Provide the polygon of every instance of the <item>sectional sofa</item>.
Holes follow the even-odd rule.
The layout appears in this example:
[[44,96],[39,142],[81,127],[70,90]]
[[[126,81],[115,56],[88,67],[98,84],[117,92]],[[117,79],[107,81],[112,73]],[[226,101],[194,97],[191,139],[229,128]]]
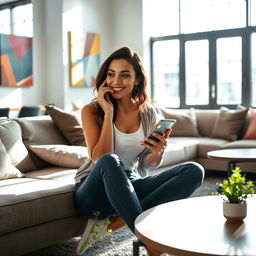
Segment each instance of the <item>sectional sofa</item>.
[[[174,110],[158,108],[159,113],[162,118],[173,118],[177,120],[176,124],[169,139],[168,147],[164,156],[162,167],[176,164],[178,162],[193,160],[203,165],[206,170],[227,171],[227,161],[213,159],[207,157],[207,152],[220,149],[243,148],[256,148],[256,110],[251,108],[247,109],[247,108],[240,107],[236,110],[230,110],[224,107],[217,110],[193,109]],[[243,162],[239,163],[239,167],[245,172],[256,172],[256,155],[255,157],[255,162]]]
[[[76,213],[73,200],[74,178],[76,172],[88,156],[83,136],[79,111],[75,113],[68,113],[58,108],[47,106],[48,115],[28,118],[4,119],[0,120],[0,242],[0,255],[20,255],[64,241],[81,234],[88,221]],[[158,108],[159,113],[162,117],[178,119],[173,131],[160,170],[184,161],[194,160],[200,163],[208,170],[216,170],[225,171],[227,162],[208,159],[206,153],[211,150],[223,148],[250,147],[256,147],[256,138],[243,139],[250,129],[254,114],[253,110],[244,109],[239,111],[219,110],[173,110]],[[256,163],[245,163],[240,167],[246,171],[256,172]]]

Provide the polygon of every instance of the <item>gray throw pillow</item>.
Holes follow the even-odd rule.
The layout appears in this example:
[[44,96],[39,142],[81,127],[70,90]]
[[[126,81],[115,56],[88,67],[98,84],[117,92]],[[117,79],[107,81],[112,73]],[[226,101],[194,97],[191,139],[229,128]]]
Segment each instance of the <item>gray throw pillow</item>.
[[196,116],[194,111],[195,110],[191,108],[186,112],[174,110],[165,109],[161,109],[162,114],[165,118],[172,119],[176,119],[176,123],[172,131],[171,136],[181,136],[194,137],[198,137],[199,133],[197,127]]
[[69,142],[72,145],[82,146],[86,146],[85,140],[82,127],[80,114],[81,116],[81,111],[78,111],[74,113],[69,113],[59,108],[53,106],[49,106],[45,106],[47,112],[51,117],[53,121],[63,135]]
[[232,141],[237,139],[239,133],[243,128],[243,124],[244,126],[246,118],[248,110],[249,109],[241,110],[229,110],[229,109],[225,107],[221,107],[220,112],[215,121],[212,132],[211,137],[214,138],[221,138],[226,139]]
[[87,148],[82,146],[60,145],[29,145],[29,148],[39,157],[43,160],[47,162],[55,165],[58,166],[70,168],[78,168],[83,165],[86,160],[88,159],[88,155]]

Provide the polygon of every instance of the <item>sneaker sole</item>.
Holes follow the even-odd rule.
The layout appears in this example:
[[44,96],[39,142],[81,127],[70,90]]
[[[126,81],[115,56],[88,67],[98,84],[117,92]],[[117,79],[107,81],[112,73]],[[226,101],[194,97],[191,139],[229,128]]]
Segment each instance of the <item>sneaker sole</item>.
[[89,236],[90,232],[92,229],[94,225],[94,220],[88,219],[88,224],[87,222],[86,228],[77,246],[77,250],[76,251],[78,255],[81,255],[83,253],[85,252],[80,252],[81,249],[84,243]]

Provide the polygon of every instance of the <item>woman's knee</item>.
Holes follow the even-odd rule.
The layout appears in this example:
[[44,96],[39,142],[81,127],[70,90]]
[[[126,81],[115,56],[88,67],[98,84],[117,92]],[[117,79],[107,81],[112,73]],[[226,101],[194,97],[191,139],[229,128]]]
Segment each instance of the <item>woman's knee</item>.
[[[106,153],[99,159],[97,163],[100,167],[100,172],[101,174],[106,173],[110,174],[116,173],[119,171],[123,172],[124,168],[123,164],[120,159],[116,154],[110,153]],[[113,171],[114,170],[116,171]]]
[[107,153],[102,156],[101,157],[98,161],[99,164],[104,165],[109,165],[114,166],[118,165],[117,166],[121,164],[121,161],[117,155],[113,153]]
[[199,164],[195,162],[188,162],[184,165],[186,165],[186,169],[189,170],[190,177],[194,180],[194,181],[199,183],[199,185],[201,185],[204,179],[205,171],[203,167]]

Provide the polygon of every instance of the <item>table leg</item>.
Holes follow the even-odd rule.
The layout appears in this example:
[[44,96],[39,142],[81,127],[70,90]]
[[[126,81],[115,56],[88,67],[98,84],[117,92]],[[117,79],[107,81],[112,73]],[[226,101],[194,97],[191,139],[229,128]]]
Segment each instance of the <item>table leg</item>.
[[144,244],[140,241],[137,239],[133,241],[133,256],[139,256],[139,247],[144,246]]
[[232,161],[234,160],[228,162],[228,171],[227,169],[228,173],[228,177],[230,177],[232,173],[232,169],[233,171],[236,167],[236,165],[237,161]]

